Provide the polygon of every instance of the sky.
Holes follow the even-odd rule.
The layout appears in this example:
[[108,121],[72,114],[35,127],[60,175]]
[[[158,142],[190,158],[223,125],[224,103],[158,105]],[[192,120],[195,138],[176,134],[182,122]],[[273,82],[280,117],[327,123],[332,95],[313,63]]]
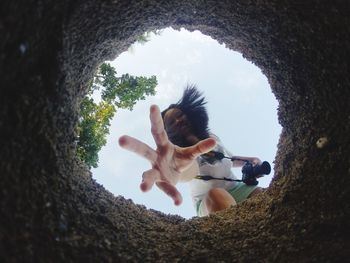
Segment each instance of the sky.
[[[158,81],[155,95],[137,103],[132,111],[118,109],[110,128],[110,133],[107,139],[107,144],[101,151],[99,155],[99,167],[92,170],[93,178],[116,196],[121,195],[137,204],[169,214],[177,214],[187,219],[196,216],[191,198],[188,184],[180,182],[177,186],[183,197],[183,204],[175,207],[172,200],[155,186],[150,192],[142,193],[139,187],[143,172],[151,168],[150,163],[145,159],[123,149],[118,144],[118,138],[125,134],[132,136],[146,143],[154,149],[155,145],[150,131],[149,112],[150,105],[157,104],[161,110],[180,99],[184,88],[188,84],[195,84],[206,98],[210,130],[219,137],[227,149],[235,155],[252,156],[268,161],[272,166],[275,156],[281,128],[277,119],[277,110],[278,104],[271,90],[267,80],[258,67],[243,58],[241,54],[228,49],[210,37],[202,34],[198,31],[190,32],[183,29],[176,31],[167,27],[160,35],[151,35],[151,40],[143,45],[136,43],[128,51],[121,54],[114,61],[110,62],[116,69],[119,76],[126,73],[137,76],[156,76]],[[273,170],[271,174],[259,179],[259,186],[267,188],[273,176]],[[240,167],[232,170],[237,177],[241,178]]]

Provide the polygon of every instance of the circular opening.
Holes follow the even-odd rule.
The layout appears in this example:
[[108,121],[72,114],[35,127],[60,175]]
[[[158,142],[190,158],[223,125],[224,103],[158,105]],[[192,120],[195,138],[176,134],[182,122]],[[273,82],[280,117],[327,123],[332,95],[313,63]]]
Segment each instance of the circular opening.
[[[158,84],[155,95],[137,103],[132,111],[118,109],[112,123],[106,145],[101,151],[99,155],[100,160],[98,168],[92,170],[94,178],[113,194],[131,198],[135,203],[170,214],[178,214],[187,219],[196,215],[192,202],[188,184],[180,182],[177,186],[184,199],[182,206],[174,206],[173,201],[155,187],[149,193],[142,193],[139,188],[142,172],[151,168],[148,161],[119,147],[117,141],[121,135],[127,134],[137,138],[153,147],[155,145],[150,131],[149,114],[149,106],[156,103],[162,109],[175,102],[181,97],[183,89],[188,83],[197,85],[198,89],[203,92],[208,102],[207,107],[209,115],[209,126],[212,132],[219,136],[224,144],[234,155],[249,156],[255,156],[272,163],[277,149],[277,143],[281,128],[277,121],[277,102],[272,93],[266,78],[257,67],[243,58],[241,54],[228,49],[211,38],[197,31],[191,32],[184,30],[177,31],[167,28],[158,35],[151,35],[151,40],[144,44],[135,43],[130,50],[121,54],[115,61],[110,62],[116,69],[119,76],[125,73],[137,76],[157,76]],[[272,173],[259,180],[259,185],[267,188],[272,177]],[[236,168],[234,172],[237,177],[241,178],[241,170]]]

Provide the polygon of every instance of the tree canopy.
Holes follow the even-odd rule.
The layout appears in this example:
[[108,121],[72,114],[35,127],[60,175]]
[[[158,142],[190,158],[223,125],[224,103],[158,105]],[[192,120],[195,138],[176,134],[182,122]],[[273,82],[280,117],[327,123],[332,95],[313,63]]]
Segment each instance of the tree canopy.
[[[87,95],[83,100],[80,106],[80,116],[78,128],[79,138],[77,149],[77,154],[80,159],[86,163],[89,167],[98,167],[99,158],[98,153],[106,143],[106,138],[109,133],[110,123],[118,108],[120,108],[132,110],[137,101],[143,100],[150,95],[155,95],[155,88],[157,84],[157,80],[155,76],[147,77],[124,74],[118,78],[116,69],[108,63],[103,63],[99,68],[93,80],[89,86]],[[100,93],[100,101],[96,103],[93,97],[94,93]]]

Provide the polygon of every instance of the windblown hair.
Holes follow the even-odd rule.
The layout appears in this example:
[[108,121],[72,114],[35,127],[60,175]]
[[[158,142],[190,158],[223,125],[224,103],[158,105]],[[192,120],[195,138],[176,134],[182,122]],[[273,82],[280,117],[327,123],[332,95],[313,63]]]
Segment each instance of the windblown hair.
[[170,105],[167,109],[162,112],[163,119],[165,114],[169,109],[176,108],[181,110],[186,116],[190,122],[192,126],[194,135],[195,135],[201,140],[209,138],[209,134],[208,121],[209,121],[207,111],[205,107],[206,102],[204,97],[201,92],[198,91],[195,85],[187,85],[184,91],[182,98],[176,103]]

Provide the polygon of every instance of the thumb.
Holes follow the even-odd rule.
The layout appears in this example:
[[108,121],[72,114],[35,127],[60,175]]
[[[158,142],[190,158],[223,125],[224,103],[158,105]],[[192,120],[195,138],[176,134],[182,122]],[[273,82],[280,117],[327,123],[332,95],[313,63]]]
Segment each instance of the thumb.
[[216,143],[215,139],[211,138],[209,138],[204,140],[203,140],[192,146],[184,148],[183,150],[183,154],[188,156],[194,159],[201,155],[210,151],[215,148],[216,144]]

